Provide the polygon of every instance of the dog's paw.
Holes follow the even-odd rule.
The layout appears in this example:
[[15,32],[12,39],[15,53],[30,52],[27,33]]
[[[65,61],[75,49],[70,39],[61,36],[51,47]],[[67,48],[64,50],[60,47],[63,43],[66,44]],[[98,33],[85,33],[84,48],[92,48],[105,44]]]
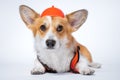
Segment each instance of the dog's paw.
[[97,68],[101,68],[101,64],[97,63],[89,63],[88,67],[89,66],[90,67]]
[[34,68],[31,70],[31,74],[34,75],[44,74],[45,73],[45,69],[43,68],[44,69],[38,68]]
[[90,75],[94,74],[95,70],[89,68],[85,68],[80,70],[80,74],[86,75]]

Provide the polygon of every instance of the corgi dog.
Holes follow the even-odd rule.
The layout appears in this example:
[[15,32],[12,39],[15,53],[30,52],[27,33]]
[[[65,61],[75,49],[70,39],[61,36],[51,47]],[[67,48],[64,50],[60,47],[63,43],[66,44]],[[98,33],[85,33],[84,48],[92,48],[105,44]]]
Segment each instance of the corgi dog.
[[49,15],[46,15],[44,12],[44,16],[42,13],[41,15],[39,14],[29,7],[25,5],[21,5],[19,8],[21,18],[26,25],[33,33],[34,39],[34,43],[36,54],[35,64],[33,69],[31,70],[31,74],[42,74],[46,72],[55,72],[59,73],[66,72],[72,72],[79,73],[85,75],[91,75],[96,71],[92,68],[99,68],[102,66],[98,63],[94,63],[92,60],[92,57],[90,53],[86,47],[76,41],[74,37],[71,34],[79,29],[81,25],[85,22],[87,18],[88,12],[87,10],[83,9],[64,15],[63,15],[62,11],[59,15],[59,11],[61,10],[57,10],[58,12],[58,14],[54,12],[54,15],[50,15],[49,12],[50,14],[49,10],[48,13]]

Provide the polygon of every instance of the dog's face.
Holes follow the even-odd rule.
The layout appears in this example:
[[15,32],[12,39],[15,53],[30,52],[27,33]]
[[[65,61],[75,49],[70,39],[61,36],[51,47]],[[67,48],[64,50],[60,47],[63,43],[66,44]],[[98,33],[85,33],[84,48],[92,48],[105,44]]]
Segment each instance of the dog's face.
[[53,50],[54,49],[60,48],[61,46],[66,45],[68,48],[71,42],[72,44],[73,38],[73,36],[72,38],[71,33],[77,30],[85,21],[87,17],[88,12],[85,10],[79,10],[71,13],[67,15],[63,18],[58,16],[59,17],[47,16],[40,17],[40,15],[30,8],[24,5],[20,6],[20,14],[23,20],[24,21],[28,28],[32,30],[35,38],[39,44],[41,48]]

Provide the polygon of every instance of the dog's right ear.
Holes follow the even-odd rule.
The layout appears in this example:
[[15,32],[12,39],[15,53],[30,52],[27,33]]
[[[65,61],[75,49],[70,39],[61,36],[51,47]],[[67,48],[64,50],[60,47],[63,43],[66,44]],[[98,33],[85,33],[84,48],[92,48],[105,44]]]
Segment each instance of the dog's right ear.
[[19,11],[22,19],[29,28],[29,25],[33,24],[33,23],[38,16],[39,16],[34,10],[27,6],[23,5],[22,5],[19,7]]

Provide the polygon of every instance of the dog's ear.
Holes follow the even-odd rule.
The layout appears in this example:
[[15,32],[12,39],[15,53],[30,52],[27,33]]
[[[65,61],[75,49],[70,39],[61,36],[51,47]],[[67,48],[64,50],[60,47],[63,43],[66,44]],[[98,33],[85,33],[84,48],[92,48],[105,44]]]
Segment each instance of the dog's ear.
[[88,13],[88,11],[84,9],[80,10],[79,10],[71,13],[67,15],[66,16],[70,24],[73,29],[73,31],[75,31],[86,21]]
[[19,8],[19,11],[22,19],[25,23],[27,26],[33,23],[38,16],[39,16],[34,10],[27,6],[23,5],[22,4]]

